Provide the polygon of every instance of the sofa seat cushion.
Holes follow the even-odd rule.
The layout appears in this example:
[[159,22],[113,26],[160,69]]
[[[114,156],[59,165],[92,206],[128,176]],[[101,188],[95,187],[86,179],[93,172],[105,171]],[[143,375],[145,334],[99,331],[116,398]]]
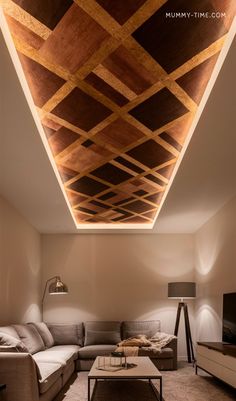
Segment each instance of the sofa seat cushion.
[[109,354],[117,348],[117,346],[115,345],[88,345],[90,346],[85,346],[79,349],[79,353],[78,351],[79,357],[81,359],[93,359],[97,357],[98,356],[106,356],[111,355]]
[[165,359],[172,358],[174,357],[174,353],[173,349],[166,347],[167,348],[163,348],[159,351],[158,352],[154,351],[148,347],[141,347],[139,350],[138,355],[141,356],[147,356],[153,359]]
[[76,358],[77,358],[79,346],[72,346],[66,345],[64,346],[55,346],[51,348],[44,351],[39,352],[33,355],[33,357],[36,362],[37,363],[41,362],[58,363],[65,368],[66,364],[73,362]]
[[46,392],[57,380],[62,374],[63,369],[60,363],[39,362],[37,362],[37,364],[41,377],[39,381],[39,390],[40,394],[42,394]]
[[66,351],[67,352],[72,352],[73,354],[73,360],[76,360],[78,357],[78,351],[79,351],[81,347],[78,345],[55,345],[49,349],[49,351],[56,352]]

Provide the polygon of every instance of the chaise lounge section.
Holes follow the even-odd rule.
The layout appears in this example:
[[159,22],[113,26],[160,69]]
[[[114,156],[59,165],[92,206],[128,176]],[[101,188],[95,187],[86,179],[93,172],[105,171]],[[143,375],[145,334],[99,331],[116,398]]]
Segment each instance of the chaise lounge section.
[[[57,324],[33,323],[0,327],[0,341],[6,345],[0,347],[0,382],[7,384],[6,401],[51,401],[56,396],[76,370],[89,370],[96,356],[102,355],[107,356],[116,349],[117,345],[121,340],[141,334],[151,337],[160,330],[160,320],[153,321],[99,322],[89,322],[74,324]],[[177,340],[175,337],[168,345],[156,353],[139,348],[139,356],[149,356],[154,363],[159,369],[172,370],[177,368]]]

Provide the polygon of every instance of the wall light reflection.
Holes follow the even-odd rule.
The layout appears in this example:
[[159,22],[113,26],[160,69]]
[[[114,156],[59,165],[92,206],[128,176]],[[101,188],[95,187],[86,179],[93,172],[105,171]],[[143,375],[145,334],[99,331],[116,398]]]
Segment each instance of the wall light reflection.
[[195,333],[197,341],[211,341],[215,342],[222,341],[222,319],[213,307],[209,305],[210,300],[204,300],[204,304],[198,307],[195,312],[196,314],[196,321],[199,323],[195,327]]

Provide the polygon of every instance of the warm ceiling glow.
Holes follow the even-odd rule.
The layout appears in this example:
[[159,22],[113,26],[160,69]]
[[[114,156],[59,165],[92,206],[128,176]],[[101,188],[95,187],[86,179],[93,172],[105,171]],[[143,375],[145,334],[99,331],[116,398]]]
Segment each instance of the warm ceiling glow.
[[[0,17],[3,33],[16,70],[40,135],[77,229],[152,229],[163,204],[234,36],[236,23],[232,24],[235,5],[234,1],[227,2],[220,11],[228,16],[216,19],[195,18],[182,20],[177,18],[166,19],[171,7],[178,7],[178,1],[172,6],[167,2],[142,2],[129,7],[124,3],[118,13],[116,1],[106,6],[97,0],[92,9],[87,2],[79,1],[58,2],[54,7],[48,7],[48,2],[35,2],[4,0]],[[214,2],[206,2],[204,9],[189,0],[184,0],[185,11],[214,11]],[[176,52],[177,42],[181,43],[181,51]]]

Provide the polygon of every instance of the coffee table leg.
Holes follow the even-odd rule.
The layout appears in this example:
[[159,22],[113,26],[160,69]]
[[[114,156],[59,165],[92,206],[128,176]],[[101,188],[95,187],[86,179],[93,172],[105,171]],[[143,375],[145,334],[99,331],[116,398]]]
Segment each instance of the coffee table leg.
[[162,401],[162,377],[160,377],[160,401]]
[[90,401],[90,378],[88,378],[88,401]]
[[162,401],[162,377],[157,378],[160,380],[160,389],[159,394],[151,379],[147,379],[149,380],[149,383],[155,395],[155,396],[158,401]]

